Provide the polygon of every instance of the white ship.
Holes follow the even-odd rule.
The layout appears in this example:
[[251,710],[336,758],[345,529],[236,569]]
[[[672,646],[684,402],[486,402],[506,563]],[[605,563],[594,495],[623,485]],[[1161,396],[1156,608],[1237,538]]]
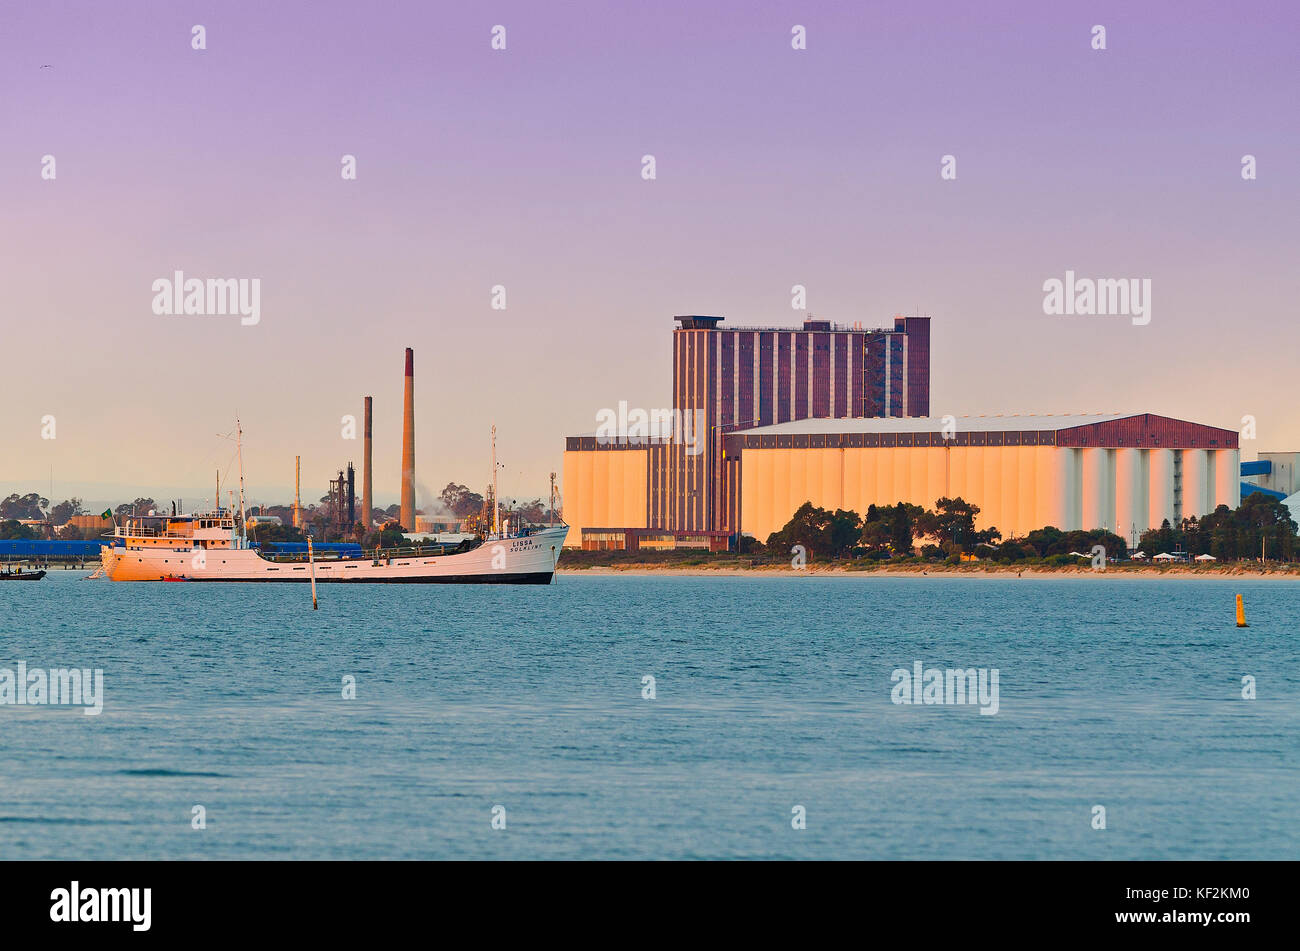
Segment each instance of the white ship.
[[[227,510],[218,505],[209,513],[131,516],[115,527],[111,543],[101,546],[101,568],[94,574],[115,581],[164,581],[550,584],[569,527],[563,524],[542,528],[524,528],[511,533],[506,519],[503,532],[494,502],[489,531],[466,550],[447,551],[439,545],[428,549],[417,546],[347,555],[332,553],[314,558],[309,540],[307,555],[263,554],[241,529],[249,524],[245,514],[241,426],[235,421],[239,472],[239,521],[233,505]],[[493,430],[493,500],[496,496],[495,426]]]
[[414,548],[364,553],[361,557],[329,555],[317,557],[264,554],[239,533],[233,512],[222,511],[186,515],[129,517],[114,531],[112,544],[101,547],[102,574],[113,581],[310,582],[324,582],[549,584],[569,528],[565,525],[486,535],[480,544],[467,551],[437,554]]

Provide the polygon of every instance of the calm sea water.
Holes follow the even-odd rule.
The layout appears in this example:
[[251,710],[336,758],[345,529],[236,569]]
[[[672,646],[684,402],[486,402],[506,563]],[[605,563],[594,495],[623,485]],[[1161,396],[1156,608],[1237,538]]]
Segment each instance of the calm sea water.
[[[666,578],[561,576],[551,587],[321,586],[321,609],[313,613],[305,585],[106,584],[57,570],[38,584],[0,583],[0,667],[102,667],[105,707],[97,718],[75,708],[0,706],[0,859],[403,858],[905,858],[1294,859],[1300,852],[1300,582],[1108,579]],[[998,668],[1001,710],[892,704],[892,670],[927,665]],[[1251,628],[1234,628],[1233,595],[1244,593]],[[1243,675],[1257,678],[1258,699],[1241,699]],[[1091,828],[1093,805],[1107,808],[1105,831]],[[205,807],[207,829],[191,829],[193,805]],[[806,808],[807,829],[791,829],[793,806]],[[491,829],[492,808],[505,807],[506,830]],[[356,677],[356,700],[342,699],[343,677]],[[654,676],[657,699],[642,699],[643,676]]]

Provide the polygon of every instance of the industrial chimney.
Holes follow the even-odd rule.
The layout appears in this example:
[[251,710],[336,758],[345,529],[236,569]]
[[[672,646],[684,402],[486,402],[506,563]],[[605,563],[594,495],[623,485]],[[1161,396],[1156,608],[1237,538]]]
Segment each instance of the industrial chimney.
[[415,518],[415,495],[414,484],[415,450],[413,375],[413,350],[406,347],[405,358],[403,443],[400,506],[400,523],[408,532],[416,531]]
[[372,493],[372,397],[366,396],[364,400],[364,445],[363,468],[363,491],[361,523],[365,532],[369,532],[372,527],[373,498]]

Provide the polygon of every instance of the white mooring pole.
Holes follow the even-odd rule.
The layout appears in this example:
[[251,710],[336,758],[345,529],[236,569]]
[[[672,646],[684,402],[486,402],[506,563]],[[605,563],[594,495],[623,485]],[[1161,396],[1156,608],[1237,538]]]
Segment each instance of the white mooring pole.
[[307,540],[309,556],[309,569],[311,584],[312,602],[313,610],[318,610],[318,604],[316,590],[316,581],[314,571],[314,553],[311,535],[308,535]]

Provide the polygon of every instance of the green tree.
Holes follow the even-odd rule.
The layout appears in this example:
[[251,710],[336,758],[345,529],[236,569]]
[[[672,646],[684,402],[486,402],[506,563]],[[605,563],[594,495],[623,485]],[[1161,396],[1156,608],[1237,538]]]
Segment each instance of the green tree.
[[377,548],[384,549],[393,549],[405,547],[409,547],[410,543],[404,538],[401,526],[374,532],[366,535],[362,542],[363,550],[372,551]]
[[58,526],[66,524],[73,516],[86,514],[81,499],[75,497],[56,504],[50,511],[50,518],[54,525]]
[[842,557],[857,546],[861,532],[862,522],[861,518],[855,511],[838,509],[830,517],[827,531],[829,548],[832,557]]
[[840,509],[832,513],[814,505],[809,501],[800,506],[782,529],[769,535],[766,547],[787,553],[796,545],[802,545],[809,555],[824,558],[841,557],[855,546],[860,534],[861,518],[856,512]]
[[1239,527],[1239,537],[1245,543],[1238,556],[1253,558],[1263,551],[1266,557],[1289,560],[1295,556],[1297,524],[1291,517],[1290,510],[1280,500],[1260,492],[1254,492],[1243,501],[1235,514],[1234,520]]
[[870,506],[859,538],[863,546],[877,552],[887,550],[895,554],[910,555],[914,552],[915,536],[925,534],[933,514],[921,507],[910,503],[900,502],[893,505]]
[[1207,553],[1222,561],[1259,558],[1262,550],[1269,559],[1294,560],[1300,545],[1297,539],[1297,524],[1282,501],[1259,492],[1253,492],[1234,510],[1222,505],[1203,517],[1184,519],[1177,528],[1164,519],[1159,528],[1147,531],[1141,537],[1139,546],[1148,556],[1183,549],[1191,556]]
[[1172,527],[1168,519],[1164,519],[1159,529],[1149,530],[1141,535],[1139,542],[1139,547],[1148,557],[1163,553],[1171,553],[1182,548],[1182,533]]
[[971,552],[978,544],[988,544],[1001,538],[1001,534],[995,528],[979,531],[975,529],[975,521],[980,511],[979,507],[960,498],[943,497],[937,500],[935,509],[924,525],[926,535],[933,538],[940,546],[949,551]]
[[49,501],[35,493],[30,493],[20,496],[16,492],[0,501],[0,519],[44,519],[45,511],[49,506]]
[[0,540],[28,540],[37,538],[37,534],[31,527],[22,524],[14,518],[0,523]]
[[137,498],[131,503],[125,503],[121,504],[114,509],[115,515],[119,518],[128,517],[134,515],[147,515],[149,511],[156,509],[156,502],[151,498]]
[[305,542],[305,536],[299,529],[287,524],[279,525],[256,525],[250,531],[250,535],[254,535],[259,543],[295,542]]
[[1031,549],[1034,555],[1045,558],[1074,552],[1091,555],[1093,548],[1099,545],[1104,548],[1107,559],[1123,558],[1127,552],[1127,547],[1120,537],[1103,529],[1062,531],[1053,525],[1031,531],[1024,539],[1022,546]]
[[439,497],[448,510],[452,512],[457,518],[463,519],[480,513],[485,501],[483,496],[470,490],[466,486],[453,483],[449,483],[442,491]]
[[539,498],[528,502],[516,502],[514,509],[514,517],[518,519],[524,524],[541,524],[549,521],[549,501],[545,502]]
[[1022,544],[1013,540],[1003,541],[995,550],[989,546],[981,546],[982,552],[987,549],[989,558],[995,561],[1003,563],[1018,561],[1037,556],[1037,552],[1029,544]]

